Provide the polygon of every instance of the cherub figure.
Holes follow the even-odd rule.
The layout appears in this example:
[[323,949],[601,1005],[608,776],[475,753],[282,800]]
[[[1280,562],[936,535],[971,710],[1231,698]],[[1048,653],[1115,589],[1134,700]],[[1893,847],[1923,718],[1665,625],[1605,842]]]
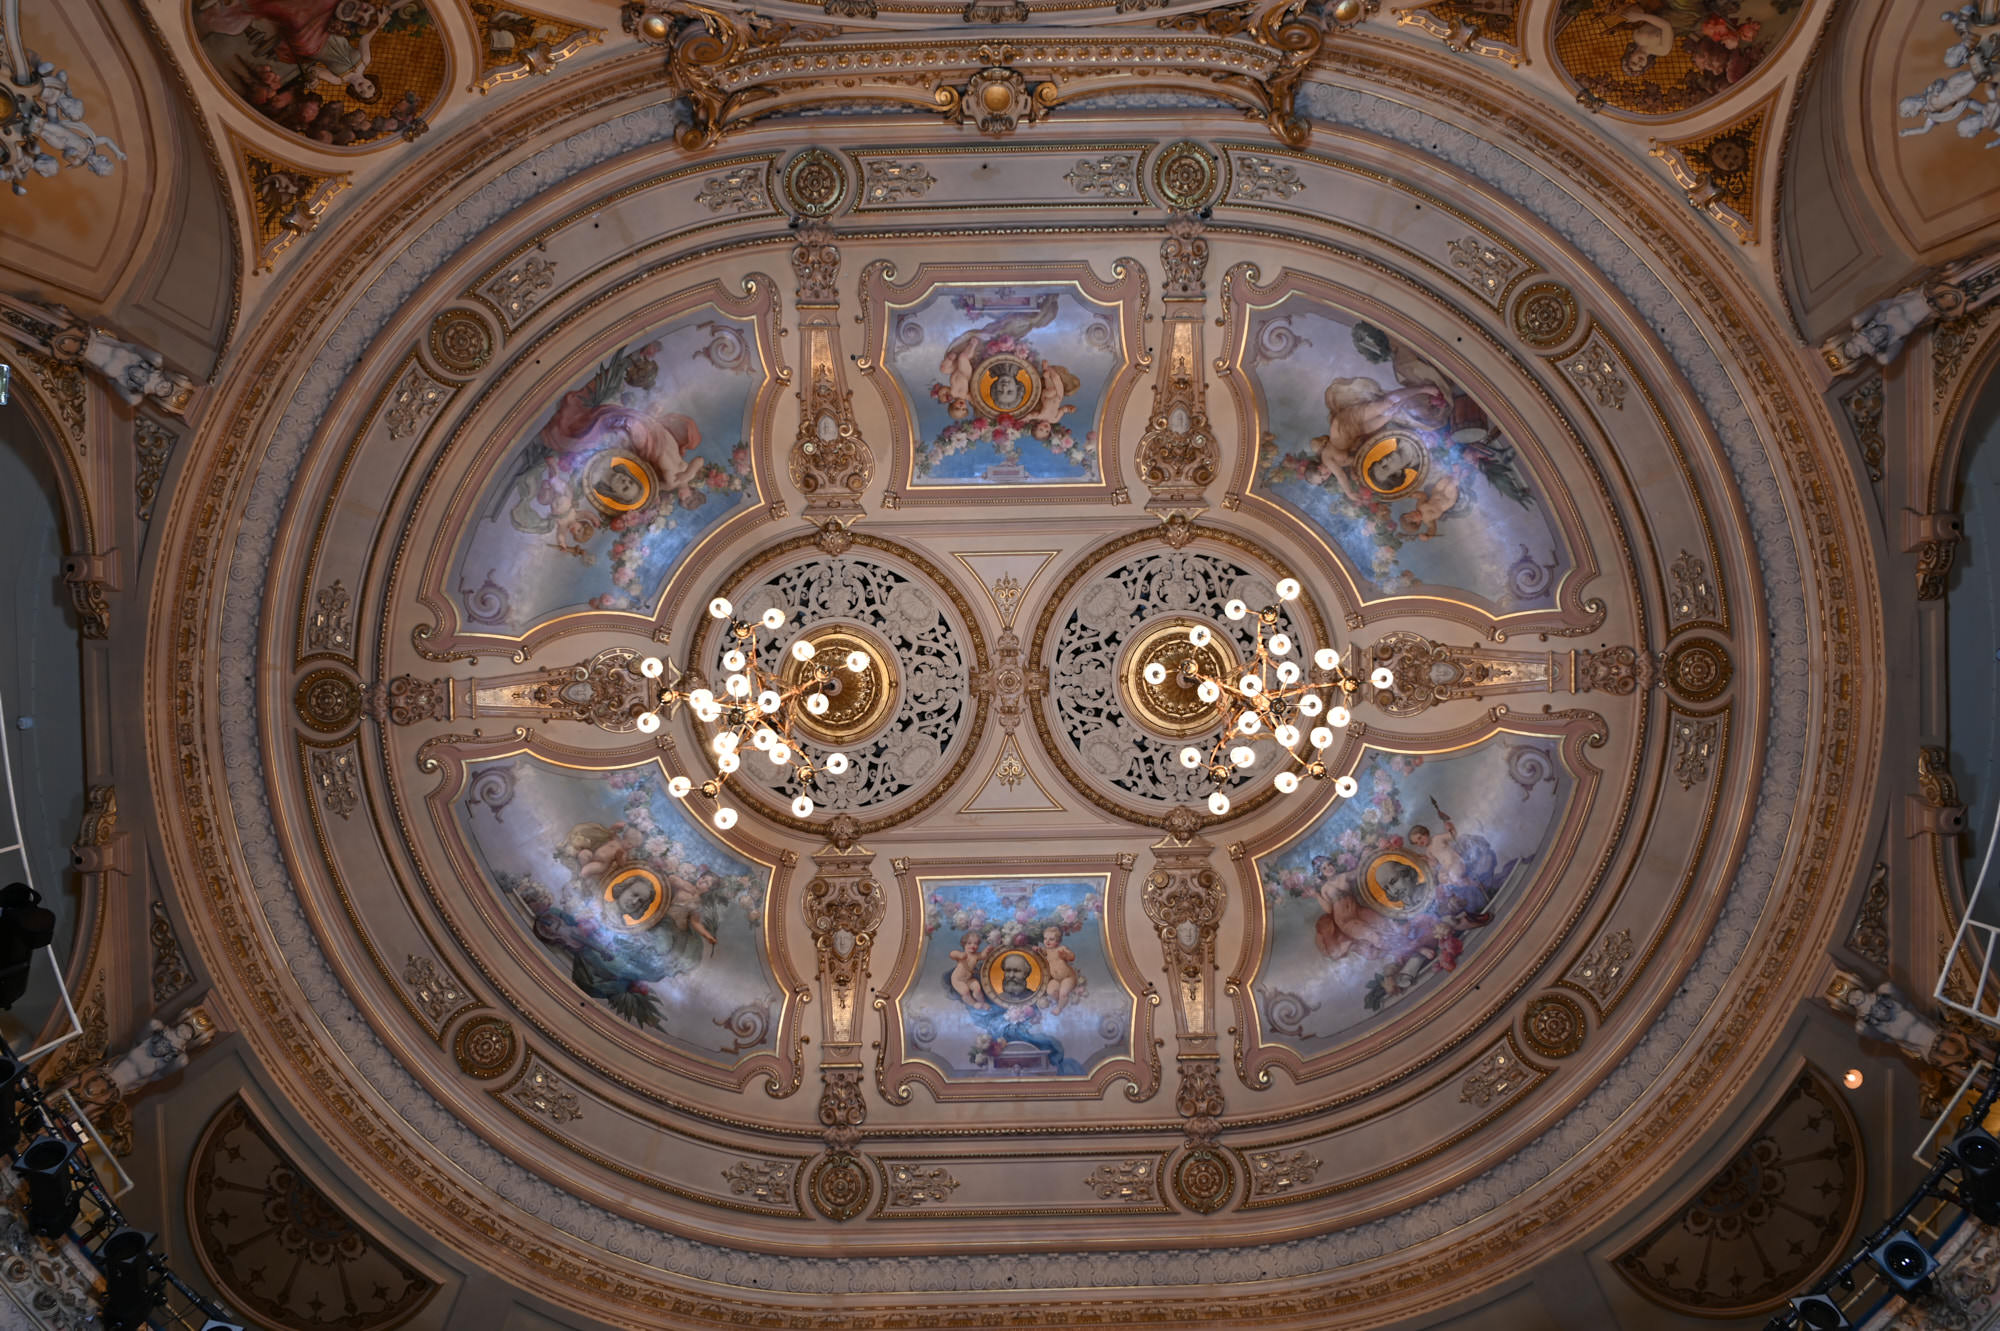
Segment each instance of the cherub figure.
[[1434,471],[1424,489],[1412,492],[1415,503],[1413,507],[1401,515],[1399,521],[1405,533],[1420,540],[1429,540],[1436,534],[1438,521],[1457,505],[1460,495],[1459,481],[1447,470],[1441,468]]
[[1048,1010],[1052,1014],[1061,1013],[1081,979],[1074,965],[1076,958],[1074,951],[1062,944],[1062,930],[1058,925],[1044,927],[1042,944],[1038,950],[1044,960],[1046,971],[1044,991],[1052,999]]
[[945,404],[952,420],[963,421],[971,416],[972,378],[981,345],[968,334],[948,348],[940,363],[939,372],[947,380]]
[[963,935],[960,949],[950,951],[948,955],[956,963],[949,977],[950,984],[962,1001],[977,1006],[984,1006],[987,1001],[984,991],[976,972],[977,963],[981,953],[980,945],[982,936],[978,930],[969,930]]
[[1319,454],[1319,475],[1314,480],[1334,479],[1350,497],[1358,500],[1353,473],[1364,444],[1397,422],[1421,429],[1437,428],[1448,418],[1449,404],[1444,393],[1432,385],[1400,388],[1386,393],[1374,379],[1361,377],[1334,379],[1324,394],[1329,413],[1329,433],[1312,441]]
[[662,881],[670,896],[666,914],[675,927],[685,931],[691,930],[708,943],[711,955],[718,944],[717,938],[709,929],[700,915],[700,907],[707,894],[720,884],[720,879],[712,870],[701,869],[692,881],[678,873],[668,873]]

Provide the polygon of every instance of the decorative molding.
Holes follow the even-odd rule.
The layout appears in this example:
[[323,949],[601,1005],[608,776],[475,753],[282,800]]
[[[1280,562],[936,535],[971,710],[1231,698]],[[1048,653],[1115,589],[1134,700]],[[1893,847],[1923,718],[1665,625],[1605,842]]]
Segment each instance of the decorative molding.
[[1572,291],[1561,283],[1545,280],[1536,282],[1522,289],[1514,303],[1511,316],[1512,327],[1524,343],[1538,350],[1551,350],[1564,344],[1574,332],[1581,318],[1580,308]]
[[227,131],[251,220],[251,238],[255,252],[253,273],[272,272],[278,256],[299,239],[313,232],[327,215],[332,199],[352,182],[351,174],[306,167],[279,158],[262,145],[256,147]]
[[[817,873],[806,885],[801,900],[808,932],[813,939],[822,993],[824,1057],[846,1061],[856,1056],[860,1039],[860,1012],[875,935],[886,911],[886,895],[870,875],[874,856],[864,848],[841,849],[828,845],[812,856]],[[840,1148],[851,1149],[852,1141]]]
[[1669,689],[1684,701],[1695,703],[1707,702],[1721,695],[1727,688],[1733,676],[1733,663],[1726,646],[1720,641],[1705,637],[1684,638],[1667,651],[1661,672]]
[[1503,306],[1508,289],[1524,267],[1524,263],[1501,247],[1477,235],[1469,235],[1450,242],[1447,248],[1452,268],[1458,272],[1469,287],[1497,309]]
[[1461,1103],[1484,1109],[1497,1100],[1504,1101],[1530,1083],[1530,1070],[1509,1042],[1503,1042],[1477,1061],[1461,1081],[1459,1099]]
[[1759,173],[1765,147],[1766,129],[1778,97],[1775,93],[1760,106],[1730,124],[1695,137],[1666,143],[1655,142],[1649,154],[1662,162],[1673,181],[1684,192],[1689,206],[1725,227],[1742,245],[1756,242],[1759,232],[1758,207]]
[[1691,716],[1676,713],[1672,720],[1670,756],[1675,776],[1684,791],[1708,781],[1712,760],[1719,748],[1719,721],[1713,718]]
[[162,423],[141,414],[134,418],[134,486],[135,512],[142,523],[151,523],[167,463],[176,440],[174,432]]
[[789,453],[789,475],[805,498],[803,517],[820,525],[824,538],[821,549],[836,543],[843,552],[850,542],[844,525],[863,515],[861,498],[871,486],[875,471],[874,453],[856,424],[842,355],[837,314],[840,253],[830,228],[813,220],[802,224],[790,258],[798,281],[796,294],[805,353],[804,379],[799,389],[800,423]]
[[468,308],[447,309],[434,319],[429,330],[427,340],[432,361],[445,373],[468,378],[484,369],[491,359],[495,349],[495,335],[485,320]]
[[1888,883],[1889,870],[1885,862],[1876,862],[1864,890],[1862,900],[1846,938],[1846,945],[1852,951],[1885,971],[1889,969],[1891,962],[1889,923],[1890,894]]
[[1488,0],[1418,0],[1414,4],[1394,10],[1398,27],[1412,27],[1440,40],[1451,51],[1502,60],[1515,68],[1525,62],[1517,29],[1520,11],[1526,7],[1511,0],[1497,5]]
[[503,1093],[514,1102],[534,1115],[546,1117],[559,1127],[584,1117],[579,1096],[566,1082],[531,1053],[521,1075]]
[[472,1018],[459,1027],[451,1042],[452,1056],[462,1072],[477,1080],[492,1080],[504,1075],[512,1065],[521,1045],[512,1024],[503,1018],[489,1014]]
[[897,1163],[891,1163],[887,1168],[887,1182],[883,1204],[888,1209],[920,1207],[929,1203],[946,1203],[960,1183],[945,1167]]
[[1289,162],[1253,154],[1234,155],[1232,162],[1234,185],[1232,196],[1236,201],[1282,203],[1307,189],[1306,183]]
[[66,556],[62,565],[62,578],[68,589],[77,618],[80,635],[86,639],[103,640],[109,637],[110,592],[116,585],[113,575],[115,553],[89,553]]
[[502,317],[506,329],[510,332],[519,327],[554,285],[556,264],[534,253],[522,258],[486,284],[482,290]]
[[1621,928],[1606,933],[1568,969],[1564,978],[1566,983],[1591,997],[1601,1013],[1607,1013],[1624,984],[1628,964],[1636,954],[1630,930]]
[[1885,382],[1880,372],[1865,377],[1852,389],[1840,397],[1839,401],[1851,427],[1866,470],[1871,480],[1879,482],[1884,476],[1885,439],[1883,429],[1885,406]]
[[477,1001],[458,979],[431,957],[410,954],[402,971],[403,982],[408,986],[417,1009],[427,1021],[434,1035],[441,1031],[453,1018],[477,1005]]
[[352,657],[355,645],[355,630],[351,596],[339,578],[315,593],[313,609],[307,623],[306,644],[308,650],[317,653],[323,652]]
[[22,348],[24,363],[59,407],[62,423],[79,443],[84,430],[82,368],[94,372],[104,386],[132,407],[150,402],[152,408],[177,417],[185,415],[198,385],[188,376],[166,368],[161,354],[145,345],[117,338],[111,331],[59,304],[44,304],[19,296],[0,292],[0,340]]
[[152,949],[151,976],[151,995],[155,1007],[162,1006],[194,985],[195,977],[188,965],[175,927],[162,902],[156,899],[150,903],[150,921],[148,934]]
[[728,1185],[731,1195],[767,1206],[788,1207],[793,1204],[796,1170],[795,1163],[784,1161],[738,1160],[721,1172],[721,1176]]
[[1669,569],[1670,591],[1668,606],[1669,621],[1676,626],[1692,622],[1713,623],[1719,618],[1720,606],[1717,586],[1710,576],[1705,561],[1682,548]]
[[763,210],[769,206],[767,162],[758,161],[738,164],[717,175],[704,178],[694,200],[712,213],[727,210],[739,214]]
[[1310,1185],[1322,1165],[1321,1159],[1302,1147],[1288,1151],[1280,1150],[1253,1151],[1246,1154],[1249,1167],[1250,1192],[1253,1197],[1280,1195]]
[[555,66],[587,46],[601,44],[605,32],[524,8],[510,0],[468,0],[480,50],[480,68],[470,88],[484,94],[497,86],[520,79],[552,73]]
[[1099,1164],[1083,1181],[1085,1186],[1093,1191],[1100,1200],[1114,1201],[1124,1204],[1151,1204],[1157,1201],[1157,1170],[1155,1161],[1142,1158]]
[[1956,512],[1908,514],[1907,526],[1914,537],[1916,597],[1919,601],[1944,599],[1957,547],[1963,538],[1962,518]]
[[863,203],[877,205],[923,198],[937,182],[921,162],[872,159],[865,164],[861,195]]
[[1064,178],[1078,195],[1123,199],[1139,197],[1138,165],[1142,154],[1135,152],[1121,152],[1079,159]]
[[[1223,881],[1210,862],[1213,846],[1198,838],[1190,840],[1169,837],[1153,846],[1154,866],[1142,885],[1141,904],[1160,942],[1178,1034],[1212,1042],[1215,1038],[1213,975],[1215,964],[1215,935],[1227,901]],[[1206,1131],[1203,1142],[1213,1141],[1213,1131]],[[1184,1084],[1189,1065],[1183,1064]]]
[[449,389],[431,377],[413,360],[387,401],[383,417],[391,440],[401,440],[417,433],[447,399]]
[[1527,1004],[1521,1022],[1522,1036],[1532,1052],[1545,1058],[1560,1059],[1576,1053],[1581,1047],[1587,1034],[1587,1020],[1582,1006],[1566,995],[1550,992],[1539,995]]
[[1601,408],[1622,411],[1628,390],[1626,382],[1618,371],[1618,361],[1598,335],[1594,334],[1586,346],[1563,362],[1563,368],[1581,389],[1587,390]]

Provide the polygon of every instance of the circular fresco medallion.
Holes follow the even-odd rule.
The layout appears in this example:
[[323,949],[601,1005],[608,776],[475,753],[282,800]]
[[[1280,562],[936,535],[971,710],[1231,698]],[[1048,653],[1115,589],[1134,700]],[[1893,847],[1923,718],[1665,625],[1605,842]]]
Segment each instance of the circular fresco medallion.
[[985,360],[975,369],[973,404],[976,410],[988,418],[1007,416],[1018,418],[1031,411],[1041,396],[1041,377],[1025,359],[1014,355],[998,355]]
[[1003,950],[992,957],[986,964],[985,977],[987,992],[1004,1005],[1016,1005],[1030,1002],[1040,994],[1046,976],[1044,960],[1031,950],[1016,947]]
[[635,455],[614,450],[606,450],[595,455],[586,466],[584,474],[584,491],[591,503],[610,518],[644,509],[651,503],[657,488],[651,468]]
[[1529,345],[1541,349],[1553,348],[1566,341],[1577,326],[1579,311],[1573,292],[1560,283],[1544,281],[1532,284],[1522,291],[1513,308],[1512,321],[1517,334]]
[[1427,907],[1433,894],[1432,878],[1427,860],[1423,857],[1404,850],[1388,850],[1378,854],[1369,863],[1362,879],[1362,888],[1367,903],[1384,914],[1392,916],[1414,915]]
[[1405,494],[1422,479],[1429,466],[1429,454],[1422,441],[1410,433],[1392,432],[1377,437],[1366,444],[1361,451],[1359,471],[1364,483],[1379,496],[1390,498]]
[[822,217],[832,213],[844,199],[847,187],[847,177],[839,159],[832,153],[820,148],[807,148],[793,157],[784,170],[781,181],[785,197],[795,212],[803,216]]
[[666,908],[669,895],[659,875],[649,869],[637,866],[629,866],[607,879],[602,894],[605,919],[616,927],[634,931],[650,930]]
[[[826,712],[816,715],[801,708],[796,726],[810,738],[836,748],[871,737],[888,719],[897,702],[898,684],[893,655],[882,640],[853,626],[816,625],[801,636],[816,648],[814,662],[828,664],[832,672],[822,690],[829,702]],[[787,649],[783,677],[787,688],[798,687],[809,668]],[[845,662],[849,654],[858,650],[867,654],[870,663],[860,671],[850,671]]]
[[1220,176],[1219,162],[1215,154],[1202,145],[1191,141],[1181,141],[1164,147],[1153,163],[1152,181],[1156,195],[1166,206],[1179,211],[1199,210],[1215,197]]
[[512,1025],[503,1019],[490,1015],[471,1018],[460,1027],[452,1042],[454,1058],[463,1072],[479,1080],[491,1080],[503,1075],[512,1063],[519,1044]]
[[[1235,673],[1238,663],[1227,637],[1212,625],[1208,643],[1198,649],[1189,640],[1188,629],[1205,621],[1182,614],[1161,619],[1141,630],[1127,649],[1118,674],[1119,691],[1134,720],[1152,733],[1177,740],[1218,728],[1219,718],[1217,706],[1200,700],[1196,685],[1182,673],[1185,666],[1189,673],[1227,679]],[[1165,670],[1166,678],[1157,684],[1146,681],[1145,668],[1156,663]]]

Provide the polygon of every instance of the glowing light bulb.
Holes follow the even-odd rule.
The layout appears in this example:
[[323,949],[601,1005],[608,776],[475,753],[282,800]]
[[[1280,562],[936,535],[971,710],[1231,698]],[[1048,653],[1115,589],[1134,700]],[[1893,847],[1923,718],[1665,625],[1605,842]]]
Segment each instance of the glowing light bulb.
[[635,722],[637,729],[644,734],[653,734],[659,729],[660,721],[656,714],[648,712],[638,716]]
[[695,709],[697,717],[701,722],[712,723],[719,719],[721,711],[720,706],[711,702]]
[[1295,747],[1300,741],[1300,732],[1297,727],[1289,724],[1285,724],[1277,727],[1274,732],[1274,736],[1278,743],[1288,749]]
[[1230,808],[1230,802],[1227,796],[1221,791],[1217,791],[1210,794],[1207,801],[1208,808],[1212,814],[1219,817],[1227,814]]
[[726,598],[718,597],[709,603],[709,613],[714,618],[720,620],[729,618],[733,611],[733,606]]
[[1281,633],[1272,636],[1269,640],[1268,645],[1270,650],[1273,654],[1281,656],[1289,654],[1293,645],[1291,638],[1285,634]]
[[1860,1069],[1848,1069],[1843,1078],[1844,1085],[1850,1089],[1858,1089],[1865,1081],[1864,1075]]
[[1302,592],[1302,584],[1296,578],[1286,578],[1281,580],[1276,584],[1275,591],[1280,600],[1289,601],[1296,599]]
[[1377,690],[1386,690],[1393,689],[1395,685],[1395,677],[1393,671],[1387,667],[1378,667],[1370,674],[1370,682]]
[[1213,681],[1204,680],[1197,686],[1197,695],[1200,700],[1207,703],[1215,703],[1220,697],[1220,686]]
[[808,640],[802,638],[794,642],[790,650],[794,658],[802,663],[809,661],[817,655],[817,648]]
[[726,775],[736,772],[741,767],[741,759],[734,750],[719,755],[716,763],[718,772]]
[[849,769],[850,761],[844,752],[832,752],[826,758],[824,764],[825,770],[829,773],[835,775],[843,774]]
[[714,702],[714,694],[706,688],[698,688],[688,695],[690,703],[698,709],[708,706]]
[[774,713],[779,709],[782,700],[776,691],[767,689],[760,693],[757,700],[757,704],[760,710],[768,714]]
[[1255,752],[1247,746],[1237,746],[1231,750],[1229,755],[1232,765],[1241,768],[1247,768],[1255,763]]
[[1255,697],[1263,691],[1263,681],[1260,676],[1253,674],[1244,674],[1239,681],[1239,688],[1247,696]]
[[739,649],[733,649],[723,655],[723,664],[725,669],[732,671],[741,671],[745,669],[748,659],[745,653]]
[[692,788],[692,783],[690,779],[683,775],[672,777],[668,784],[669,794],[676,799],[686,799]]
[[815,808],[814,802],[806,795],[801,794],[793,800],[791,807],[794,816],[801,818],[806,818],[811,816]]
[[659,678],[663,673],[664,665],[660,658],[654,657],[648,657],[641,660],[640,671],[642,675],[648,678]]
[[790,762],[793,756],[792,751],[788,746],[782,743],[777,743],[770,749],[767,756],[773,764],[781,766]]
[[1335,727],[1345,727],[1352,721],[1351,712],[1346,707],[1337,705],[1329,710],[1327,718],[1330,724]]
[[1179,754],[1179,760],[1185,768],[1192,769],[1200,767],[1203,761],[1203,754],[1197,747],[1187,746],[1182,749]]
[[807,698],[806,703],[807,710],[814,715],[823,715],[829,710],[830,704],[826,696],[822,693],[814,693]]
[[1358,782],[1352,776],[1344,775],[1335,780],[1335,793],[1342,798],[1352,798],[1358,791]]
[[859,673],[869,668],[871,661],[865,652],[857,649],[849,652],[845,660],[846,668],[851,672]]
[[787,619],[783,609],[773,607],[766,610],[761,617],[761,622],[766,629],[773,630],[781,628]]
[[1237,727],[1243,734],[1255,734],[1261,727],[1261,720],[1254,711],[1245,711],[1237,717]]
[[753,746],[760,751],[768,751],[777,739],[775,732],[767,727],[760,727],[753,733],[752,740]]
[[735,674],[730,676],[726,683],[726,691],[730,696],[740,698],[747,696],[750,689],[750,682],[747,676],[740,674]]
[[1247,604],[1239,599],[1232,599],[1225,604],[1224,611],[1225,615],[1233,621],[1239,621],[1246,617],[1248,610]]
[[1340,657],[1337,651],[1329,647],[1323,647],[1314,654],[1314,662],[1317,667],[1323,670],[1333,670],[1339,665]]
[[737,751],[740,742],[739,736],[730,730],[716,734],[714,741],[714,750],[719,753]]
[[1281,684],[1288,686],[1297,682],[1302,674],[1301,668],[1294,662],[1286,661],[1279,664],[1276,674]]
[[1298,705],[1300,712],[1309,718],[1318,716],[1322,710],[1324,705],[1321,698],[1315,694],[1307,694],[1300,699]]
[[1333,731],[1327,727],[1321,726],[1313,729],[1310,733],[1309,738],[1315,749],[1324,749],[1333,744],[1335,737]]
[[734,826],[738,817],[735,809],[725,806],[717,809],[713,817],[714,824],[718,829],[726,831]]
[[1164,683],[1167,673],[1165,666],[1158,661],[1147,663],[1142,672],[1142,676],[1147,683],[1157,685]]
[[1274,779],[1274,785],[1282,794],[1292,794],[1299,788],[1299,777],[1288,770],[1277,774]]
[[1213,635],[1210,629],[1203,625],[1196,625],[1189,628],[1188,637],[1189,644],[1196,648],[1205,648],[1212,640]]

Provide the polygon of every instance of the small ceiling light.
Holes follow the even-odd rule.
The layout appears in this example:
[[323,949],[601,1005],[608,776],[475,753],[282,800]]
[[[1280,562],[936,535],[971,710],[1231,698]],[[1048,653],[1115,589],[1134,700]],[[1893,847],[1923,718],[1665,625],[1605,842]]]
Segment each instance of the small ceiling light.
[[1843,1082],[1846,1087],[1851,1090],[1860,1088],[1863,1084],[1865,1079],[1863,1072],[1857,1068],[1849,1068],[1843,1078]]

